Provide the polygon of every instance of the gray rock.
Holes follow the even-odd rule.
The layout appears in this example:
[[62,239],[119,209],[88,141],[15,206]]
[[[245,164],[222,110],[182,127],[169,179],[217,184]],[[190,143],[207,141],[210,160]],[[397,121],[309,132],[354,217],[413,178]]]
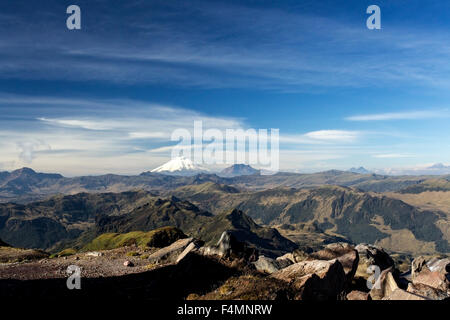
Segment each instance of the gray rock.
[[175,262],[180,254],[188,247],[190,243],[194,242],[194,238],[187,238],[178,240],[170,245],[155,252],[147,258],[154,263],[159,263],[163,262],[167,263],[171,263]]
[[428,286],[444,292],[450,292],[450,258],[442,259],[434,258],[424,264],[421,259],[420,262],[421,268],[417,267],[418,263],[414,264],[414,261],[412,269],[416,269],[412,278],[412,283],[416,285],[420,284]]
[[279,270],[289,266],[293,264],[290,260],[286,259],[275,260],[264,256],[259,256],[258,260],[255,262],[253,262],[253,264],[257,270],[263,272],[271,274]]
[[235,258],[242,258],[245,260],[250,262],[255,261],[258,255],[258,251],[254,248],[248,247],[246,243],[238,241],[231,231],[224,231],[221,236],[216,245],[208,247],[201,248],[200,253],[204,255],[215,255],[220,257]]
[[408,292],[425,297],[432,300],[442,300],[446,299],[450,297],[449,293],[446,292],[423,284],[417,284],[409,283],[408,285],[407,292]]
[[191,242],[177,258],[175,262],[178,263],[184,259],[189,253],[194,251],[198,249],[199,247],[199,245],[194,241],[192,242]]
[[277,261],[286,260],[288,260],[292,263],[290,264],[296,263],[293,253],[288,253],[284,255],[276,258]]
[[342,296],[346,283],[346,277],[342,266],[338,260],[334,259],[329,261],[320,260],[306,261],[300,262],[275,272],[270,276],[279,280],[284,281],[289,283],[291,287],[295,289],[297,293],[294,298],[301,300],[334,300],[338,299]]
[[373,285],[372,289],[370,291],[370,295],[373,300],[381,300],[384,298],[388,297],[397,289],[399,289],[398,285],[395,280],[392,274],[393,268],[389,268],[382,271],[380,275]]

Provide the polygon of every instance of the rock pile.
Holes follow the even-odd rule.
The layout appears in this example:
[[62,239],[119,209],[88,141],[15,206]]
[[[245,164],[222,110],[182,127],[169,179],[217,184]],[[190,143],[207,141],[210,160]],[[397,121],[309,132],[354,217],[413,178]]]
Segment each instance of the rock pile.
[[[252,272],[259,275],[254,278],[238,278],[235,283],[247,283],[253,287],[239,288],[239,292],[250,292],[257,287],[264,287],[263,283],[270,284],[279,283],[282,288],[282,293],[291,299],[310,300],[441,300],[450,298],[450,259],[445,259],[418,257],[412,262],[410,274],[401,276],[395,266],[393,259],[382,248],[367,244],[360,244],[356,246],[346,243],[335,243],[327,245],[318,251],[308,252],[297,250],[274,259],[259,254],[258,251],[236,240],[232,233],[224,232],[215,246],[203,246],[202,242],[193,238],[181,239],[164,248],[157,251],[147,258],[155,264],[174,264],[179,266],[192,264],[188,261],[196,261],[195,256],[217,261],[228,262],[227,266],[239,270],[243,265]],[[234,292],[229,287],[218,289],[218,296],[222,292]],[[234,263],[239,260],[239,264]]]

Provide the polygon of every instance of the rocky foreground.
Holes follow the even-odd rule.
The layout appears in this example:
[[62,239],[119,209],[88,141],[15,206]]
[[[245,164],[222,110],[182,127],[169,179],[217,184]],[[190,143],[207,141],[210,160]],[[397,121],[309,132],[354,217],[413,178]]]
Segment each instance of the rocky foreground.
[[[216,246],[204,246],[202,241],[191,238],[178,239],[161,248],[137,246],[133,244],[110,250],[83,252],[71,252],[52,258],[32,254],[29,258],[0,264],[0,298],[24,298],[39,297],[45,299],[60,299],[68,297],[91,298],[155,299],[244,300],[440,300],[450,299],[450,259],[442,257],[418,257],[413,261],[409,272],[400,273],[393,260],[382,248],[366,244],[354,246],[346,243],[329,244],[319,251],[311,252],[296,250],[274,259],[262,255],[256,250],[239,241],[230,233],[224,232]],[[69,290],[66,285],[67,269],[71,264],[81,268],[81,290]]]

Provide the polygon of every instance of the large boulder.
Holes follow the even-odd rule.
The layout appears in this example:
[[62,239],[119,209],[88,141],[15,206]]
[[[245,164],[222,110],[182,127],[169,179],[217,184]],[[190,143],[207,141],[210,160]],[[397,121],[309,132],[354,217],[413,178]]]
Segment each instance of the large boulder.
[[256,261],[258,256],[258,252],[256,249],[248,247],[246,243],[238,241],[234,235],[229,231],[224,231],[220,238],[215,246],[210,246],[201,248],[200,252],[204,255],[215,255],[224,258],[238,259],[242,259],[246,260],[250,262]]
[[390,268],[394,268],[395,263],[393,259],[385,252],[383,248],[376,246],[368,244],[360,244],[355,247],[359,255],[359,264],[356,273],[356,277],[361,277],[365,279],[369,278],[372,275],[367,271],[370,266],[377,266],[380,271]]
[[341,298],[346,284],[346,277],[342,265],[337,259],[327,261],[321,260],[305,261],[297,263],[273,273],[271,277],[281,280],[290,284],[291,288],[296,292],[294,298],[300,300],[335,300]]
[[412,264],[412,282],[414,285],[423,284],[441,291],[446,292],[450,291],[450,258],[442,259],[434,258],[425,263],[424,263],[420,257],[420,261],[415,261],[419,259],[414,260]]
[[197,241],[192,241],[184,250],[181,254],[179,254],[175,262],[178,263],[187,257],[190,253],[194,252],[200,248],[201,243],[200,243]]
[[329,260],[336,259],[340,262],[344,269],[347,279],[348,283],[351,282],[357,270],[359,262],[359,255],[353,246],[347,243],[334,243],[328,245],[323,249],[314,253],[310,254],[310,259]]
[[295,263],[301,262],[307,260],[310,256],[310,252],[311,254],[313,250],[311,249],[304,249],[298,248],[292,252],[292,256]]
[[428,300],[426,297],[413,293],[404,290],[399,288],[393,276],[392,271],[392,267],[387,269],[383,270],[370,292],[370,296],[372,300]]
[[386,297],[388,297],[397,289],[399,289],[398,285],[395,280],[392,273],[393,268],[392,267],[382,271],[378,278],[376,279],[370,291],[370,295],[373,300],[381,300]]
[[382,299],[385,300],[422,300],[428,300],[427,298],[408,292],[399,288],[397,288],[391,293],[387,296]]
[[429,286],[423,284],[417,283],[418,284],[409,283],[407,288],[407,292],[425,297],[432,300],[442,300],[446,299],[450,297],[449,293]]
[[262,256],[259,256],[258,260],[252,263],[258,271],[271,274],[279,270],[289,266],[293,264],[291,260],[287,259],[273,259],[260,255]]
[[284,255],[276,258],[277,261],[282,261],[286,260],[290,261],[290,264],[292,264],[300,261],[295,261],[295,259],[293,253],[287,253]]

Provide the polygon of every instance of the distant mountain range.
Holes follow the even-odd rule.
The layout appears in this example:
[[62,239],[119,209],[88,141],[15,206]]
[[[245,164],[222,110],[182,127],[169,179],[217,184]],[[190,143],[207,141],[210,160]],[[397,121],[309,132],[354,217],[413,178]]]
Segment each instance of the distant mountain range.
[[437,163],[429,166],[423,166],[408,168],[393,168],[378,170],[374,171],[379,174],[396,175],[396,176],[403,175],[441,175],[450,175],[450,166],[445,165],[441,163]]
[[[421,190],[438,190],[443,191],[450,190],[448,183],[450,176],[391,176],[375,174],[359,174],[346,171],[334,170],[310,174],[302,174],[281,172],[273,175],[266,175],[254,174],[225,177],[210,173],[201,173],[193,175],[173,175],[162,172],[145,172],[136,176],[127,176],[110,174],[98,176],[85,176],[69,178],[56,174],[38,173],[28,168],[24,168],[11,172],[0,172],[0,202],[12,202],[25,203],[36,200],[41,200],[57,194],[74,194],[82,192],[121,192],[139,189],[158,193],[189,185],[197,185],[209,182],[225,185],[239,189],[262,190],[279,187],[302,188],[310,188],[325,185],[337,185],[357,188],[364,191],[383,192],[409,190],[408,187],[420,186]],[[248,173],[254,171],[244,166],[244,171]],[[233,168],[230,172],[236,172]]]

